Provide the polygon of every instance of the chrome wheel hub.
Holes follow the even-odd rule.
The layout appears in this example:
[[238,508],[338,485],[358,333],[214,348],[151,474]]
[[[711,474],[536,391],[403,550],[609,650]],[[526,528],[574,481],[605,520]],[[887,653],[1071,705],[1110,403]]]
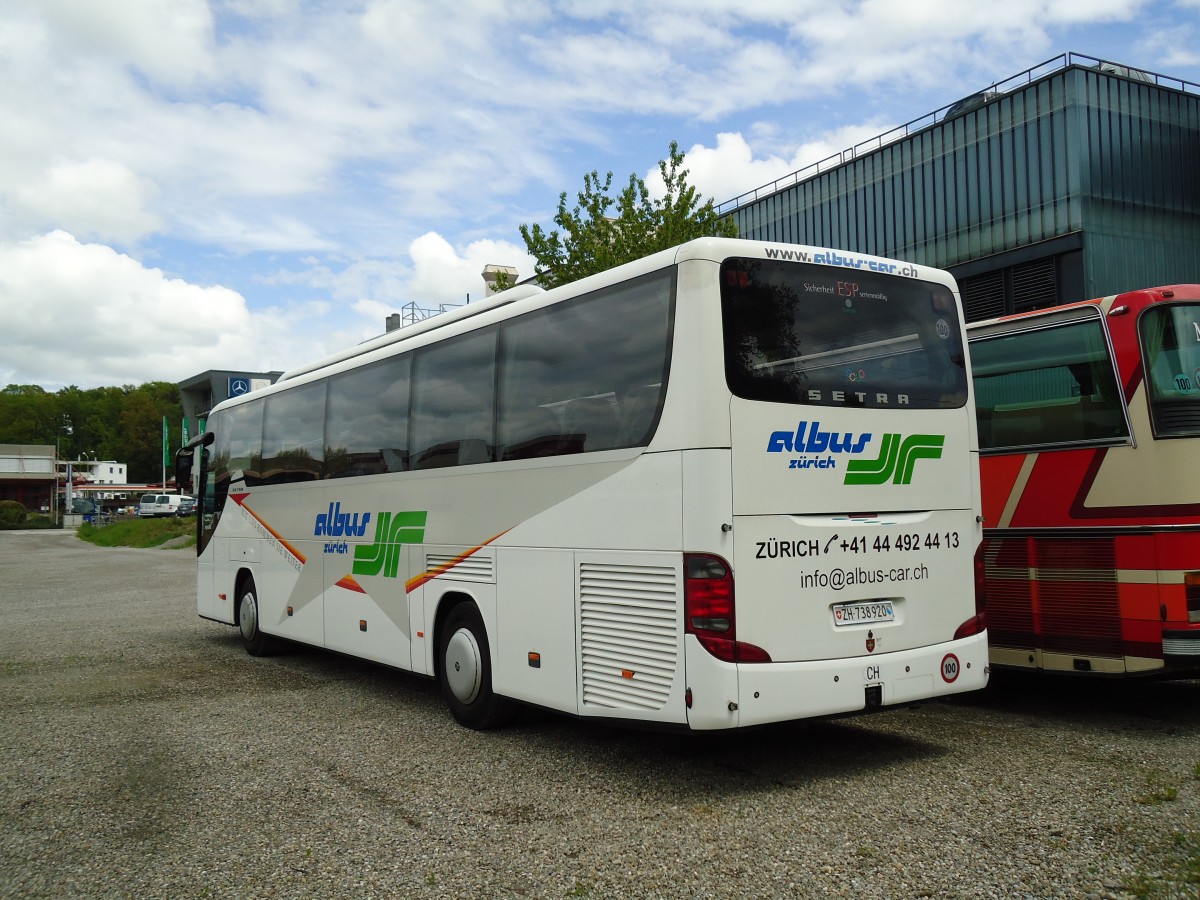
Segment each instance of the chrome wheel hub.
[[464,628],[454,633],[448,643],[443,663],[447,683],[454,696],[462,703],[469,704],[477,697],[480,689],[482,668],[479,647],[472,632]]
[[244,639],[248,641],[253,639],[258,630],[257,621],[257,606],[253,594],[247,593],[241,598],[239,606],[239,615],[240,629]]

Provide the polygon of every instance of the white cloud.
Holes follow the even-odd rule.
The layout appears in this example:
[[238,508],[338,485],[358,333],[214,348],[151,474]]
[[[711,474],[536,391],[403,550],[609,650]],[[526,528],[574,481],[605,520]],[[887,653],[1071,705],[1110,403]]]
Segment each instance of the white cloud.
[[278,271],[266,281],[272,284],[319,291],[332,298],[338,307],[351,309],[363,319],[345,343],[352,343],[383,330],[386,316],[400,312],[409,303],[421,310],[437,310],[483,299],[486,293],[482,273],[487,264],[517,267],[520,279],[532,276],[535,261],[515,244],[506,241],[478,240],[458,249],[437,232],[428,232],[410,242],[407,249],[407,259],[364,259],[350,262],[339,269],[314,259],[308,268],[295,271]]
[[188,215],[181,216],[180,223],[186,225],[190,238],[228,249],[236,253],[248,253],[258,251],[309,251],[334,249],[334,243],[319,233],[308,221],[276,213],[256,214],[251,210],[246,210],[247,219],[229,212],[215,211],[204,217]]
[[1196,50],[1197,42],[1194,37],[1195,29],[1188,28],[1184,34],[1177,29],[1172,29],[1162,34],[1160,39],[1146,42],[1146,58],[1157,60],[1157,70],[1164,73],[1184,68],[1192,68],[1200,66],[1200,51]]
[[130,244],[160,227],[160,219],[149,209],[158,192],[151,180],[139,176],[122,164],[108,160],[94,159],[82,162],[57,164],[47,169],[42,180],[17,188],[14,197],[37,227],[56,226],[79,235]]
[[195,285],[170,277],[104,245],[80,243],[70,234],[58,231],[14,244],[0,245],[0,318],[6,323],[5,352],[0,368],[0,381],[58,386],[72,384],[83,386],[137,384],[152,380],[177,381],[209,368],[259,368],[267,348],[276,353],[293,338],[278,318],[249,312],[243,296],[224,287]]
[[413,274],[408,288],[412,299],[420,306],[435,308],[440,304],[460,305],[467,302],[468,295],[473,302],[484,298],[484,289],[481,272],[488,263],[518,268],[519,278],[526,278],[533,274],[534,260],[514,245],[501,241],[486,240],[473,242],[461,251],[456,249],[441,235],[431,232],[413,240],[408,249],[413,262]]
[[108,57],[133,66],[152,78],[174,84],[184,83],[211,71],[210,47],[213,28],[212,14],[206,0],[171,0],[170,4],[155,0],[106,0],[94,3],[81,3],[76,0],[38,0],[37,9],[64,47],[73,54]]
[[[719,204],[788,176],[800,170],[828,161],[832,165],[830,158],[880,134],[886,126],[872,124],[845,127],[828,132],[801,144],[781,147],[773,135],[764,140],[766,155],[755,157],[755,150],[741,133],[718,133],[715,148],[696,144],[685,153],[684,166],[689,172],[688,181],[705,197]],[[661,175],[657,167],[646,174],[645,181],[653,196],[661,197],[664,191]]]
[[[559,191],[577,191],[582,173],[643,171],[657,181],[656,161],[673,137],[686,145],[692,184],[720,203],[837,153],[1069,47],[1194,80],[1197,0],[1012,0],[1000,6],[948,0],[662,0],[650,5],[624,0],[399,0],[41,0],[0,6],[0,239],[0,303],[27,348],[0,364],[56,382],[104,376],[118,381],[161,377],[167,361],[191,354],[182,374],[209,367],[282,368],[323,355],[382,330],[382,316],[409,301],[428,308],[484,296],[480,270],[488,263],[514,265],[526,276],[534,265],[517,243],[485,238],[517,235],[516,222],[549,223]],[[180,302],[221,309],[232,296],[248,320],[218,338],[218,318],[178,326],[155,317]],[[62,324],[77,320],[127,356],[97,350],[88,365],[60,352]],[[148,328],[135,348],[103,318]],[[24,322],[34,311],[61,325],[48,338]],[[173,349],[161,357],[140,354],[156,340]]]
[[319,338],[325,346],[314,358],[321,357],[384,331],[387,315],[403,312],[408,303],[423,311],[434,311],[484,299],[483,268],[490,264],[516,267],[521,279],[534,274],[534,259],[512,242],[483,239],[457,248],[438,232],[427,232],[409,243],[405,257],[358,259],[337,266],[313,257],[302,260],[306,267],[292,270],[281,269],[259,280],[265,285],[289,287],[298,292],[316,292],[331,299],[319,306],[324,317],[333,318],[348,310],[356,315],[337,332],[319,333],[319,320],[292,315],[293,328],[304,330],[315,340]]

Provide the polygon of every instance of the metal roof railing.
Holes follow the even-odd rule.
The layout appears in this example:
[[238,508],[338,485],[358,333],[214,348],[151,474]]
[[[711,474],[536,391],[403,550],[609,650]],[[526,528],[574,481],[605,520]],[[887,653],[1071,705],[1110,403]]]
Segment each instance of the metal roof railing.
[[1109,73],[1186,92],[1200,94],[1200,84],[1141,70],[1112,61],[1073,52],[1068,52],[1045,61],[1002,81],[995,82],[975,93],[908,122],[750,191],[716,205],[717,214],[723,215],[799,183],[806,181],[943,121],[959,112],[955,107],[979,97],[980,104],[1000,94],[1021,88],[1058,70],[1077,65],[1100,69]]

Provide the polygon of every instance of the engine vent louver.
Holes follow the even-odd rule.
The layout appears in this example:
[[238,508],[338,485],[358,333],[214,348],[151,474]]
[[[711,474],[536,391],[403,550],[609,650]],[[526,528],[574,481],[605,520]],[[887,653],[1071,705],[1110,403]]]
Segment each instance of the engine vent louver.
[[672,567],[583,563],[579,565],[580,629],[583,705],[610,709],[661,710],[670,694],[678,662],[679,631],[678,616],[678,575]]
[[455,580],[478,583],[492,583],[494,579],[494,562],[491,557],[478,554],[462,557],[458,555],[448,554],[426,553],[426,571],[437,572]]

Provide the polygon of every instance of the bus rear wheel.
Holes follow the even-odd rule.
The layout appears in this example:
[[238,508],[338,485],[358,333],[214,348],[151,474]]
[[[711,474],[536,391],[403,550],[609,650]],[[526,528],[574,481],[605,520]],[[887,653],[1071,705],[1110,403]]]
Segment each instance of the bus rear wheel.
[[240,586],[238,592],[238,623],[244,648],[251,656],[264,656],[272,654],[276,647],[276,641],[261,631],[259,602],[253,578],[247,576]]
[[463,602],[451,610],[439,632],[438,649],[438,679],[442,694],[456,720],[464,726],[480,731],[500,726],[510,721],[515,710],[511,701],[493,693],[490,653],[482,618],[476,606],[470,602]]

